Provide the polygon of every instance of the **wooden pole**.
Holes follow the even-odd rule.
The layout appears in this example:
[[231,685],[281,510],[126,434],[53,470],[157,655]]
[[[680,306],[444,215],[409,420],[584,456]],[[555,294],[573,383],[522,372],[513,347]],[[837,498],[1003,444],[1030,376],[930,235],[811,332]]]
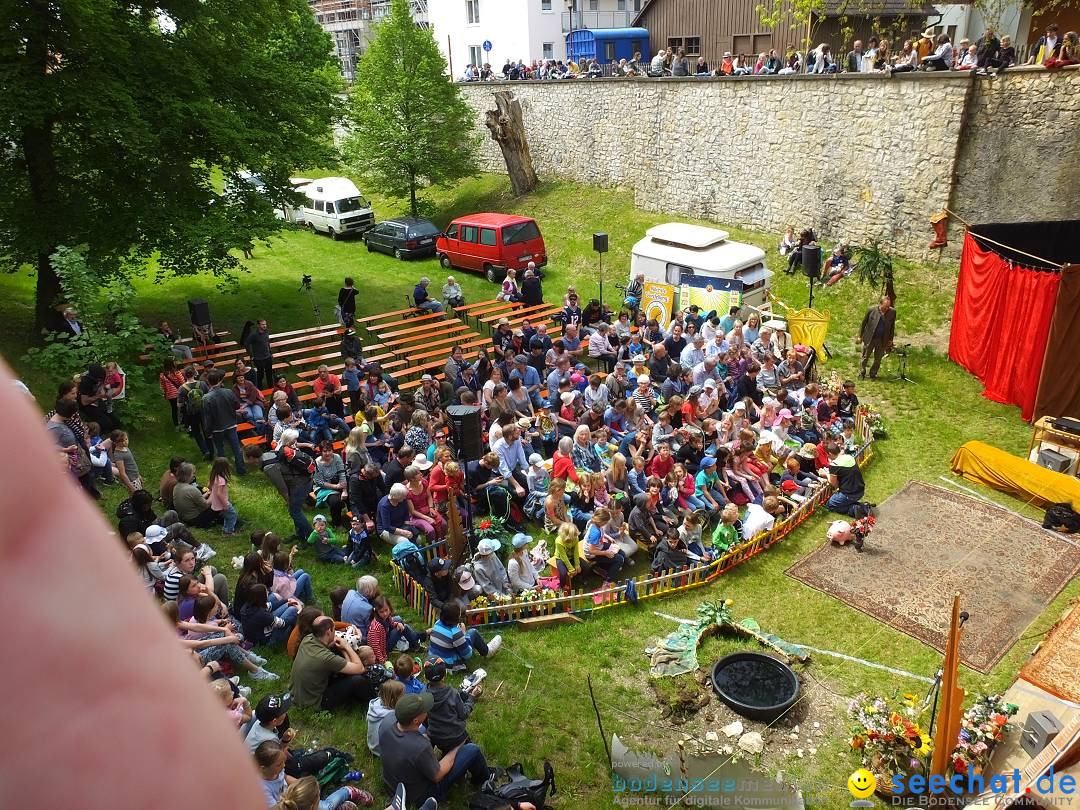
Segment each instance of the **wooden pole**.
[[954,598],[948,639],[944,657],[941,687],[941,702],[940,717],[934,739],[930,776],[938,775],[944,777],[948,768],[951,754],[956,745],[960,728],[960,720],[965,691],[957,686],[957,678],[960,655],[959,647],[963,629],[960,624],[960,593],[955,593]]
[[456,499],[451,492],[447,509],[448,527],[447,541],[449,558],[455,568],[462,563],[464,556],[465,540]]

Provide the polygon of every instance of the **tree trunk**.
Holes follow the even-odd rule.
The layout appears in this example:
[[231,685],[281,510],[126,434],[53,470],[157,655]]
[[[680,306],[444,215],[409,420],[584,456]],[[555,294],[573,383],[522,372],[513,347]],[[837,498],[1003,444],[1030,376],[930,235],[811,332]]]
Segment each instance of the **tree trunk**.
[[[21,144],[26,163],[27,176],[31,194],[31,207],[39,224],[37,258],[37,271],[34,324],[35,333],[58,327],[60,318],[55,306],[62,291],[59,280],[49,260],[58,245],[57,225],[62,215],[60,208],[60,194],[53,133],[54,117],[48,116],[39,122],[24,126],[21,135]],[[48,0],[32,0],[32,24],[27,27],[26,52],[28,59],[43,75],[49,72],[51,59],[49,47],[50,17]]]
[[499,91],[494,94],[497,109],[486,111],[485,123],[491,132],[491,136],[500,146],[507,168],[514,194],[520,197],[537,187],[538,179],[534,169],[523,123],[523,118],[520,104],[509,91]]
[[410,180],[410,209],[412,218],[418,218],[418,212],[416,192],[416,175],[411,175]]

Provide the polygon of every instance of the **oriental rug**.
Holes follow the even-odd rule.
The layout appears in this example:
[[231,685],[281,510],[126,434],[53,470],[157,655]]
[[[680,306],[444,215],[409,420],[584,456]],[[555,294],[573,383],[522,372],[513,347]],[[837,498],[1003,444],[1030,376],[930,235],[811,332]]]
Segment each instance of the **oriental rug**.
[[786,570],[788,575],[853,607],[943,652],[946,642],[953,595],[961,592],[961,608],[970,614],[961,642],[962,663],[984,674],[993,667],[1080,568],[1080,545],[1002,508],[914,480],[879,506],[877,522],[861,555],[852,546],[834,547],[827,543]]
[[1036,653],[1021,670],[1021,677],[1031,683],[1060,698],[1080,703],[1080,603],[1077,603],[1051,630]]

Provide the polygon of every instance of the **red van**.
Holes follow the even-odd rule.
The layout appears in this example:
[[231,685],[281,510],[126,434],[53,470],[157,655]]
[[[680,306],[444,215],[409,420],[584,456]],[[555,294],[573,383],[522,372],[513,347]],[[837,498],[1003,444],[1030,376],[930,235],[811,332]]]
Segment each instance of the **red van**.
[[494,213],[479,213],[454,219],[436,242],[436,253],[443,267],[449,269],[453,267],[483,272],[489,281],[500,284],[507,268],[522,270],[531,260],[538,268],[547,264],[546,247],[536,222],[532,218]]

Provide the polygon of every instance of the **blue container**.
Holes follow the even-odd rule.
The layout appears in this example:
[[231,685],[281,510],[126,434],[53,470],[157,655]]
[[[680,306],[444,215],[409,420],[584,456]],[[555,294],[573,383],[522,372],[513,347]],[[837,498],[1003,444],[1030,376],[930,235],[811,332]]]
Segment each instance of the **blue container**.
[[568,58],[577,61],[581,59],[594,59],[603,66],[624,59],[631,60],[636,52],[640,52],[643,62],[647,63],[651,58],[649,31],[644,28],[629,28],[597,29],[580,29],[574,30],[566,35],[566,47]]

